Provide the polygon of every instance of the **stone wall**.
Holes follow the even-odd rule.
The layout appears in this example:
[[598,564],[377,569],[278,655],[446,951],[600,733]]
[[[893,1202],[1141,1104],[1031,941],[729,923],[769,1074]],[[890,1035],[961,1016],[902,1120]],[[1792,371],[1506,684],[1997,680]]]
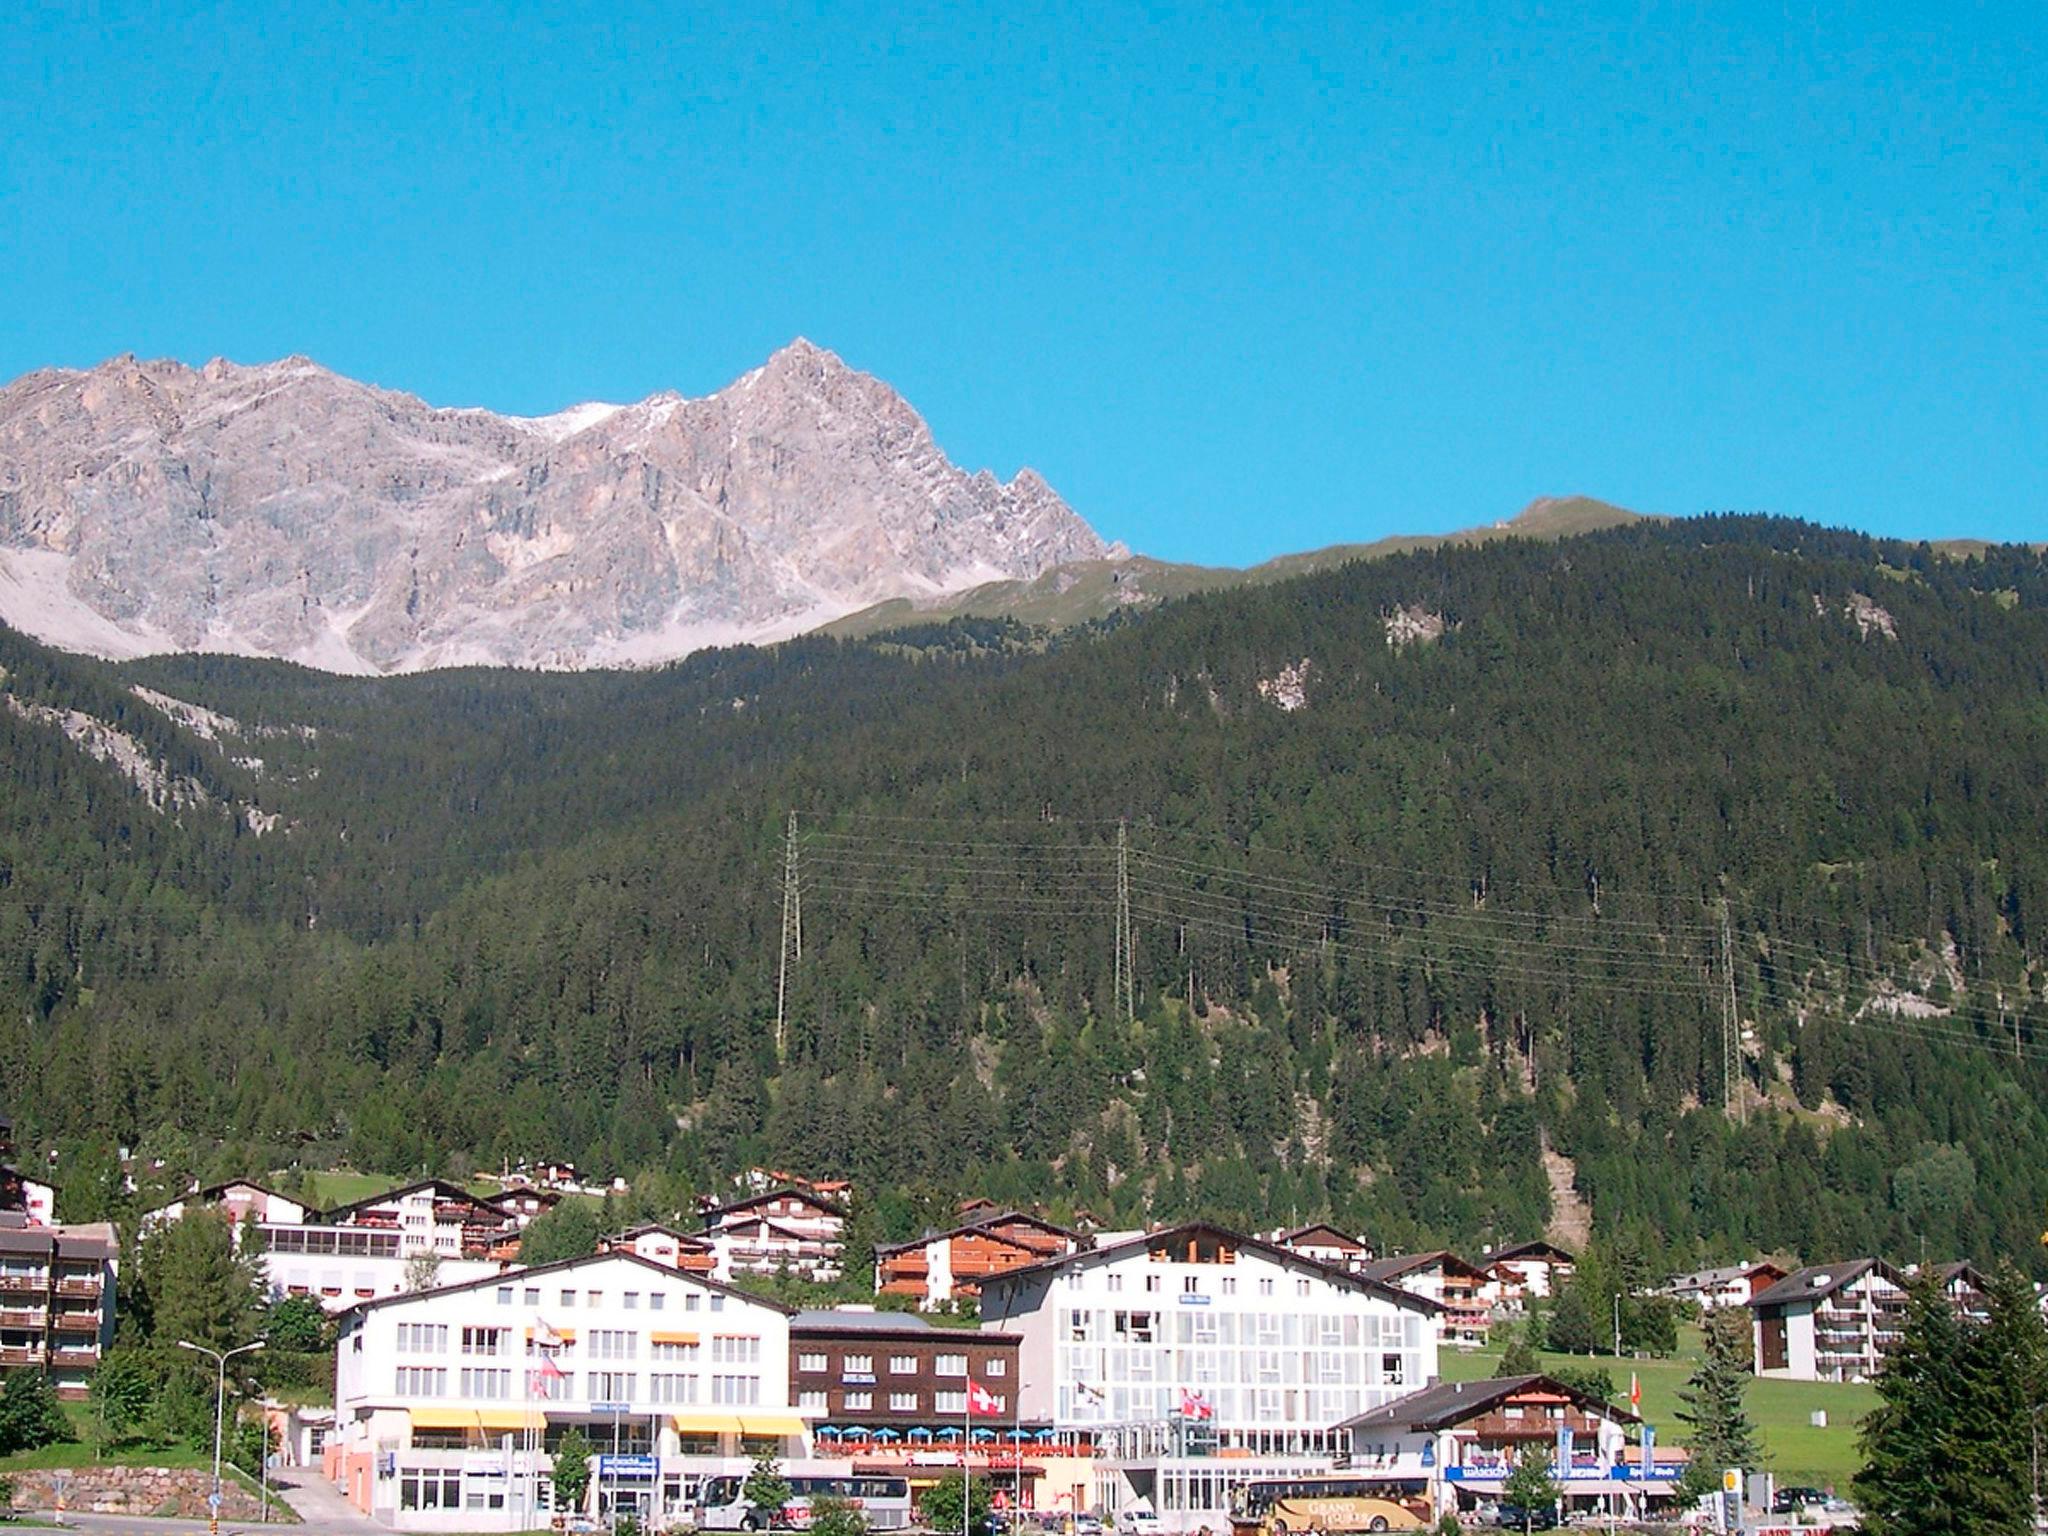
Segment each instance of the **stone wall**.
[[[15,1483],[13,1502],[16,1508],[54,1510],[61,1490],[66,1511],[207,1519],[211,1474],[207,1469],[175,1469],[141,1466],[106,1465],[59,1469],[22,1470],[6,1473]],[[262,1508],[260,1496],[223,1473],[221,1518],[247,1522],[259,1518]],[[272,1489],[270,1513],[273,1523],[291,1523],[296,1517]]]

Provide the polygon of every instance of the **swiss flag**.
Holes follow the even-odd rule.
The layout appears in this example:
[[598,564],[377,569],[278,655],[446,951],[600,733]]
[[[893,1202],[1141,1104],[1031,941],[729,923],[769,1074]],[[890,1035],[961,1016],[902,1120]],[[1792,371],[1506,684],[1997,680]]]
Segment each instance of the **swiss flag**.
[[966,1403],[969,1416],[998,1416],[1002,1410],[998,1399],[979,1383],[969,1377],[966,1393]]
[[1214,1407],[1202,1395],[1183,1389],[1180,1408],[1181,1414],[1185,1419],[1207,1420],[1214,1416]]

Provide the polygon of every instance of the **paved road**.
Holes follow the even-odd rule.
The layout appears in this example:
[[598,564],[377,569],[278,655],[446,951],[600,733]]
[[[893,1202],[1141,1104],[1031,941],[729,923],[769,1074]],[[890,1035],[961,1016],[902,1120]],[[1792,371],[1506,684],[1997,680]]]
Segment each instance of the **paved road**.
[[[365,1536],[385,1529],[356,1511],[316,1470],[287,1469],[272,1485],[272,1495],[286,1503],[300,1515],[302,1523],[267,1525],[251,1520],[222,1520],[220,1536],[260,1536],[267,1531],[279,1536]],[[91,1536],[203,1536],[209,1529],[206,1521],[144,1516],[127,1516],[71,1511],[63,1517],[66,1526]]]

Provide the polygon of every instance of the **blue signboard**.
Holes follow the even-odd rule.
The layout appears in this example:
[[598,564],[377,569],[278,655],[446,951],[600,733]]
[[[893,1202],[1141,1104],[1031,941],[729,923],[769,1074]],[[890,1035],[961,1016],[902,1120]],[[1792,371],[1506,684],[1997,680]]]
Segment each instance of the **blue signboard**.
[[598,1476],[602,1479],[609,1478],[644,1479],[653,1478],[657,1469],[657,1459],[653,1455],[639,1454],[601,1454],[596,1459]]
[[1178,1297],[1179,1303],[1183,1305],[1198,1306],[1210,1306],[1211,1298],[1204,1294],[1189,1293],[1183,1292]]

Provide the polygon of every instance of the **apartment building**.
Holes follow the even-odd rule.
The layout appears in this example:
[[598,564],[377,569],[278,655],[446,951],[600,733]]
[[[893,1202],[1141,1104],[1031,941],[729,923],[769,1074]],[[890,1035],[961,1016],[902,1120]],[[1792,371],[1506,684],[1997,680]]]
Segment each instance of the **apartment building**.
[[839,1277],[847,1210],[844,1205],[791,1184],[709,1208],[703,1214],[705,1239],[715,1251],[713,1276],[723,1282],[744,1274],[774,1274],[786,1271],[812,1279],[829,1280]]
[[1530,1301],[1554,1295],[1575,1270],[1575,1256],[1555,1245],[1539,1239],[1488,1251],[1482,1259],[1491,1281],[1486,1299],[1501,1311],[1524,1311]]
[[1752,1313],[1755,1373],[1760,1376],[1844,1382],[1874,1378],[1884,1354],[1897,1339],[1906,1307],[1906,1276],[1881,1260],[1865,1258],[1801,1268],[1753,1296],[1748,1303]]
[[0,1371],[31,1369],[47,1374],[61,1397],[75,1401],[87,1397],[92,1372],[113,1341],[119,1242],[112,1224],[34,1225],[19,1211],[0,1213]]
[[630,1511],[644,1523],[668,1521],[687,1506],[704,1474],[742,1469],[751,1454],[803,1455],[807,1437],[790,1398],[790,1310],[625,1251],[615,1251],[416,1293],[364,1301],[343,1314],[337,1348],[336,1423],[324,1450],[326,1472],[359,1510],[398,1530],[519,1532],[547,1524],[552,1513],[552,1455],[572,1427],[595,1445],[591,1502],[599,1512]]
[[1491,1278],[1488,1271],[1466,1261],[1447,1249],[1419,1254],[1386,1258],[1361,1264],[1355,1272],[1439,1304],[1443,1310],[1436,1314],[1439,1340],[1465,1347],[1483,1344],[1489,1335],[1492,1308],[1486,1297]]
[[1023,1421],[1094,1439],[1093,1486],[1064,1490],[1079,1508],[1125,1509],[1146,1500],[1169,1530],[1221,1526],[1231,1487],[1257,1476],[1283,1476],[1324,1466],[1346,1438],[1332,1426],[1428,1383],[1438,1370],[1437,1303],[1365,1277],[1330,1268],[1272,1242],[1195,1222],[1156,1232],[1098,1239],[1098,1246],[985,1279],[980,1302],[984,1328],[1020,1335],[1019,1411]]
[[946,1231],[877,1249],[875,1286],[878,1294],[908,1296],[924,1308],[979,1294],[980,1283],[989,1276],[1073,1252],[1082,1242],[1079,1234],[1023,1211],[977,1210],[974,1219]]

